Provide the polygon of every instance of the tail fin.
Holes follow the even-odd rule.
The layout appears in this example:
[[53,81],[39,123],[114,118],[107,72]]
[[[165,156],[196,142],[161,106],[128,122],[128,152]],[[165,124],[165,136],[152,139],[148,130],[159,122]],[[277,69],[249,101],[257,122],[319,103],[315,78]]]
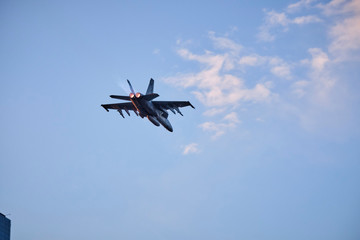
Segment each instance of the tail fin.
[[127,80],[128,83],[131,91],[134,95],[135,93],[135,92],[129,80]]
[[154,81],[151,77],[146,93],[146,95],[151,94],[153,93],[154,89]]

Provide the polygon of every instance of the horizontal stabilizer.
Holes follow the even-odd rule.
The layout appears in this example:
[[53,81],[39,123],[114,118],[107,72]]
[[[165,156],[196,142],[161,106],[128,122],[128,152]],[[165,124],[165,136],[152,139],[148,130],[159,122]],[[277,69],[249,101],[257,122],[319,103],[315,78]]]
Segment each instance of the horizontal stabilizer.
[[128,96],[114,95],[110,95],[111,99],[112,98],[124,100],[126,100],[130,101],[130,97]]
[[150,93],[152,94],[143,95],[142,98],[148,101],[150,101],[160,96],[156,93]]

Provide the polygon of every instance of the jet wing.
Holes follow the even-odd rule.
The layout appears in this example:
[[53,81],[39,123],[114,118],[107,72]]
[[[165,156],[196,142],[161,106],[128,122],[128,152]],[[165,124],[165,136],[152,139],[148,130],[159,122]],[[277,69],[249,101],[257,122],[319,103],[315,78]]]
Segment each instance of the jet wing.
[[152,102],[155,106],[164,108],[165,109],[169,109],[177,107],[182,107],[191,106],[193,108],[195,107],[188,101],[152,101]]
[[175,114],[174,108],[180,115],[182,115],[182,114],[179,109],[179,107],[183,107],[190,106],[193,108],[196,108],[188,101],[152,101],[152,102],[157,108],[165,110],[169,110],[173,112]]
[[124,116],[122,112],[122,110],[126,110],[124,111],[130,116],[129,110],[135,111],[133,112],[137,115],[138,115],[137,110],[131,102],[127,102],[129,103],[125,103],[107,104],[103,104],[101,105],[105,110],[109,112],[108,108],[109,109],[113,109],[118,111],[123,118],[124,118]]

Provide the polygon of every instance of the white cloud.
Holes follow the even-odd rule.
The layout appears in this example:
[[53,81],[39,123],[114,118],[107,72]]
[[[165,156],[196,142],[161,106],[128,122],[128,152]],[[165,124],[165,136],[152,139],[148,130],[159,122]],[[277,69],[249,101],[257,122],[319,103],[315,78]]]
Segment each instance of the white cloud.
[[218,123],[212,122],[208,121],[210,122],[205,122],[199,125],[204,131],[214,132],[214,135],[212,137],[213,140],[217,139],[219,137],[224,134],[225,134],[225,131],[228,127],[228,125],[223,123]]
[[[245,67],[250,67],[263,65],[267,71],[279,78],[292,79],[291,66],[282,59],[278,57],[268,56],[261,56],[255,53],[248,55],[241,55],[242,51],[244,47],[230,39],[223,37],[216,37],[214,32],[210,32],[209,39],[213,42],[216,49],[220,49],[222,51],[214,52],[205,50],[203,54],[196,54],[186,48],[180,48],[177,52],[183,59],[197,62],[201,64],[201,70],[197,72],[181,74],[163,79],[168,83],[185,88],[191,88],[196,98],[208,108],[203,114],[212,117],[231,109],[235,110],[240,105],[247,102],[251,103],[268,102],[276,95],[271,90],[274,84],[270,81],[262,82],[254,82],[247,81],[231,70],[239,70],[243,71]],[[232,112],[217,122],[213,121],[208,121],[200,125],[203,130],[213,133],[213,140],[224,134],[231,128],[236,128],[240,121],[237,117],[236,112]],[[248,87],[249,82],[252,86]]]
[[[182,74],[164,79],[168,83],[186,88],[191,88],[196,98],[208,108],[204,113],[205,116],[213,117],[218,115],[232,108],[232,112],[228,114],[218,121],[211,120],[198,125],[201,129],[212,134],[212,139],[216,139],[223,135],[230,130],[236,128],[240,122],[235,111],[237,107],[247,102],[253,103],[268,102],[277,95],[271,91],[277,84],[272,81],[252,83],[252,87],[248,87],[249,81],[238,75],[246,75],[245,69],[251,67],[261,66],[260,71],[266,76],[270,73],[274,75],[277,79],[282,78],[291,80],[295,78],[295,82],[282,83],[283,87],[287,88],[288,92],[299,98],[306,99],[319,106],[330,105],[330,94],[337,80],[331,75],[331,60],[326,52],[319,48],[309,48],[308,51],[310,58],[300,61],[303,64],[293,63],[289,63],[277,56],[261,56],[255,52],[247,55],[242,55],[241,53],[249,50],[229,39],[222,37],[215,37],[215,33],[211,33],[209,38],[220,51],[216,52],[205,50],[203,54],[196,54],[186,48],[180,48],[177,53],[186,60],[193,61],[200,63],[201,69],[197,72]],[[292,69],[301,66],[307,73],[307,79],[300,79],[296,76],[293,76]],[[232,62],[231,68],[226,67],[226,62]],[[299,118],[305,118],[302,116],[298,114]],[[231,70],[242,70],[237,72]]]
[[285,13],[279,13],[275,11],[268,11],[264,10],[265,14],[266,14],[265,18],[265,22],[259,29],[258,38],[260,41],[264,41],[268,42],[276,40],[275,39],[275,35],[274,35],[269,31],[273,28],[276,27],[281,26],[286,30],[288,29],[286,28],[290,21],[287,17]]
[[335,25],[331,30],[330,34],[334,39],[329,48],[331,52],[344,51],[358,50],[360,47],[360,14],[359,16],[355,16],[351,18],[348,18],[341,22]]
[[206,131],[213,133],[212,137],[210,137],[214,140],[226,133],[227,130],[233,129],[241,122],[238,118],[236,113],[235,112],[231,112],[224,117],[220,123],[210,122],[212,121],[205,122],[199,125],[199,127]]
[[351,1],[344,5],[342,9],[342,13],[347,17],[339,21],[332,27],[331,26],[330,35],[332,41],[329,47],[329,51],[335,56],[337,61],[342,61],[350,59],[357,53],[359,52],[360,48],[360,1],[359,0],[355,1]]
[[280,13],[279,13],[275,11],[269,11],[265,13],[267,14],[266,18],[266,23],[269,25],[279,25],[286,26],[291,22],[288,18],[284,12]]
[[[333,0],[326,4],[319,3],[315,5],[316,1],[308,0],[301,0],[293,4],[288,5],[286,9],[287,12],[265,11],[265,22],[260,28],[260,35],[265,36],[264,40],[274,40],[275,36],[270,33],[273,28],[280,28],[286,31],[290,25],[295,24],[299,25],[323,21],[318,15],[303,15],[292,18],[287,14],[292,14],[304,8],[315,10],[319,9],[327,16],[337,16],[332,19],[335,23],[328,21],[329,29],[330,43],[328,47],[329,53],[319,48],[309,48],[308,51],[312,57],[300,62],[308,66],[308,80],[298,80],[289,86],[293,94],[301,98],[307,95],[317,104],[330,104],[330,94],[337,82],[337,80],[332,71],[332,68],[336,62],[345,61],[358,56],[360,48],[360,9],[360,0],[352,0],[348,1],[342,0]],[[270,70],[274,75],[288,79],[292,79],[291,69],[293,66],[285,62],[281,63],[276,59],[271,59],[267,58],[268,63],[273,65]],[[241,63],[251,66],[259,65],[258,57],[254,55],[247,58],[243,57]]]
[[337,80],[333,73],[332,69],[336,61],[331,60],[327,54],[323,50],[319,48],[309,48],[308,51],[312,58],[303,60],[300,62],[308,67],[307,73],[308,79],[304,80],[297,81],[291,85],[292,91],[297,97],[301,98],[307,96],[310,101],[315,105],[324,107],[331,106],[333,89],[337,82]]
[[198,144],[196,143],[193,143],[189,144],[185,146],[183,151],[183,155],[189,155],[187,154],[198,153],[200,151],[198,147]]
[[360,49],[360,0],[332,0],[326,4],[320,3],[315,6],[320,9],[325,16],[330,17],[335,20],[335,24],[332,24],[329,29],[330,29],[329,34],[331,42],[329,46],[329,51],[334,57],[334,61],[345,61],[355,57]]
[[311,66],[313,70],[319,72],[323,70],[326,63],[330,62],[329,61],[328,55],[320,49],[318,48],[311,48],[308,50],[311,55],[312,55]]
[[275,75],[279,77],[280,77],[284,78],[289,79],[291,78],[291,74],[290,69],[288,65],[282,64],[284,65],[279,65],[272,68],[271,67],[271,72]]
[[210,33],[210,38],[217,45],[221,46],[221,49],[228,49],[224,54],[207,51],[203,54],[195,54],[184,48],[178,50],[178,54],[185,59],[188,60],[196,61],[202,64],[202,70],[196,73],[180,74],[178,76],[166,78],[165,81],[172,84],[186,88],[191,87],[195,88],[193,93],[205,106],[218,108],[229,105],[236,105],[243,101],[250,101],[255,102],[268,100],[271,96],[271,92],[269,88],[262,83],[258,83],[252,88],[247,87],[244,79],[229,72],[229,71],[240,67],[238,63],[240,57],[238,52],[242,47],[229,39],[215,37],[214,33]]

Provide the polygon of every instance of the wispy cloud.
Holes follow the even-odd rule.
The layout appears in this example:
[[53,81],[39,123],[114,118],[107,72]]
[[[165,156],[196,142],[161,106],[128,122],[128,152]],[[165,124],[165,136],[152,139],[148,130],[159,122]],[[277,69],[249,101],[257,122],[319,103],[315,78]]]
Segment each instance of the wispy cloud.
[[305,24],[316,22],[320,22],[323,21],[319,18],[313,15],[309,15],[307,16],[303,16],[294,18],[291,22],[291,23],[300,25]]
[[231,73],[230,70],[232,70],[240,67],[238,63],[239,59],[239,52],[242,47],[229,39],[215,37],[213,33],[210,33],[210,39],[214,41],[217,46],[221,46],[221,49],[228,50],[224,53],[214,53],[206,50],[204,54],[193,54],[189,49],[182,48],[178,50],[178,54],[184,59],[199,62],[202,66],[202,70],[196,73],[180,74],[173,77],[166,78],[165,81],[169,83],[187,88],[192,87],[196,89],[192,93],[205,105],[209,107],[219,107],[227,105],[235,105],[242,101],[252,101],[256,102],[261,101],[265,101],[271,97],[271,91],[264,83],[258,83],[253,87],[247,87],[244,80],[240,77]]
[[[276,38],[271,32],[273,28],[279,28],[285,31],[291,26],[313,23],[322,21],[328,31],[329,41],[327,46],[319,47],[310,45],[303,53],[299,52],[298,56],[307,55],[306,59],[298,59],[286,60],[285,56],[263,55],[264,49],[248,48],[227,35],[219,36],[214,32],[210,32],[208,37],[213,45],[212,50],[202,49],[201,53],[189,50],[190,44],[185,45],[179,44],[178,55],[185,60],[200,63],[199,71],[187,73],[180,73],[164,80],[168,83],[185,88],[189,88],[197,99],[205,106],[204,116],[214,118],[198,125],[201,129],[212,134],[212,139],[217,139],[240,124],[237,113],[238,107],[244,104],[272,103],[282,101],[283,111],[296,115],[302,122],[314,124],[314,119],[320,116],[323,122],[326,113],[325,109],[331,109],[336,103],[339,107],[339,99],[345,96],[336,93],[337,89],[342,89],[342,83],[334,69],[342,62],[352,60],[351,56],[359,56],[356,51],[360,50],[360,31],[357,27],[360,23],[360,0],[348,1],[334,0],[326,4],[319,4],[315,1],[309,0],[302,0],[292,4],[288,5],[283,12],[265,11],[265,23],[261,26],[270,41]],[[257,79],[247,74],[255,69]],[[308,11],[312,9],[312,15],[306,14],[302,10]],[[262,121],[258,117],[255,121]],[[296,12],[298,16],[293,16]],[[219,117],[222,113],[224,117]]]
[[204,123],[200,124],[200,127],[205,131],[210,132],[213,134],[211,138],[214,140],[226,133],[227,130],[234,129],[240,122],[240,121],[237,116],[237,113],[233,112],[231,112],[223,118],[221,122],[218,123],[209,121]]
[[331,26],[329,35],[332,41],[329,47],[329,52],[334,55],[337,61],[345,61],[354,57],[359,54],[360,46],[360,0],[344,1],[336,1],[334,0],[329,3],[321,6],[325,14],[332,16],[336,16],[340,18],[332,28]]
[[227,109],[225,108],[212,108],[210,109],[205,111],[204,114],[206,116],[214,116],[218,114],[222,113]]
[[213,42],[215,47],[219,49],[222,49],[229,50],[234,53],[239,53],[243,48],[243,46],[239,44],[228,38],[224,37],[218,37],[214,34],[216,33],[212,31],[210,32],[209,33],[209,37]]
[[286,7],[286,11],[291,13],[296,12],[300,10],[305,7],[306,8],[310,7],[312,4],[313,3],[317,2],[317,0],[301,0],[297,2],[291,4]]
[[244,70],[244,67],[253,67],[259,65],[265,66],[268,72],[278,78],[292,79],[291,65],[279,57],[275,56],[262,56],[256,53],[248,55],[242,54],[243,46],[228,38],[224,37],[217,37],[214,32],[209,32],[209,38],[213,43],[215,51],[205,50],[203,54],[196,54],[184,47],[179,48],[177,52],[183,59],[197,62],[201,64],[201,71],[192,73],[183,73],[164,79],[168,83],[185,88],[191,88],[196,98],[208,108],[204,113],[205,116],[213,117],[219,114],[227,114],[223,118],[217,121],[207,121],[199,125],[202,130],[213,133],[212,139],[216,139],[231,129],[235,129],[240,122],[237,118],[236,112],[228,112],[244,103],[250,103],[269,102],[275,95],[271,89],[273,85],[271,81],[265,81],[251,82],[251,84],[233,70]]
[[256,117],[258,118],[254,119],[258,122],[265,122],[265,120],[260,117]]
[[343,13],[344,9],[344,4],[349,3],[349,1],[347,0],[333,0],[325,4],[321,3],[317,4],[316,7],[321,9],[325,15],[332,15],[339,14]]
[[[265,17],[263,25],[259,27],[258,40],[267,42],[274,41],[276,37],[273,31],[280,29],[284,32],[288,31],[289,27],[292,25],[302,25],[312,23],[321,22],[322,20],[318,16],[314,15],[306,15],[290,18],[286,12],[277,12],[273,10],[269,11],[264,9]],[[288,12],[291,14],[294,10],[299,8],[302,6],[307,6],[313,1],[301,1],[293,5],[288,5]]]
[[270,70],[271,73],[278,77],[284,78],[286,79],[290,79],[292,78],[291,69],[291,64],[290,64],[286,62],[282,59],[278,57],[265,56],[261,56],[257,54],[252,54],[250,55],[241,57],[238,63],[243,66],[251,66],[251,67],[263,65],[267,65]]
[[255,66],[265,64],[263,63],[267,62],[267,58],[262,56],[260,56],[256,54],[251,54],[253,55],[244,56],[240,58],[239,63],[241,65]]
[[295,82],[292,86],[294,90],[293,91],[297,96],[302,97],[307,94],[312,99],[313,103],[324,105],[328,104],[329,98],[329,94],[332,89],[336,83],[336,78],[332,76],[331,66],[333,63],[328,56],[322,49],[318,48],[311,48],[307,50],[311,56],[311,58],[300,61],[304,64],[308,66],[308,80],[303,80]]
[[186,145],[183,150],[183,155],[193,154],[194,153],[198,153],[200,151],[197,143],[192,143],[187,145]]
[[331,69],[326,65],[330,65],[329,60],[326,53],[321,50],[316,48],[309,49],[309,51],[312,56],[312,59],[311,63],[312,69],[310,72],[310,77],[314,85],[314,96],[316,101],[321,103],[328,104],[329,99],[330,95],[329,95],[331,91],[335,85],[337,80],[332,74]]
[[300,80],[293,83],[292,88],[292,93],[299,98],[301,98],[305,96],[309,85],[310,83],[310,81],[306,80]]
[[160,49],[157,48],[153,50],[153,54],[156,55],[160,54]]
[[[335,17],[335,23],[329,27],[329,36],[331,41],[328,51],[335,56],[334,60],[339,61],[345,61],[354,56],[354,51],[360,51],[360,0],[333,0],[325,4],[314,0],[300,0],[298,2],[288,5],[283,13],[272,10],[264,10],[265,14],[264,24],[259,28],[258,39],[262,41],[274,41],[276,37],[276,31],[280,29],[284,32],[288,31],[288,30],[291,25],[301,25],[320,22],[324,21],[324,17]],[[300,12],[304,8],[319,12],[315,15],[301,15],[303,16],[289,17],[293,14]]]

